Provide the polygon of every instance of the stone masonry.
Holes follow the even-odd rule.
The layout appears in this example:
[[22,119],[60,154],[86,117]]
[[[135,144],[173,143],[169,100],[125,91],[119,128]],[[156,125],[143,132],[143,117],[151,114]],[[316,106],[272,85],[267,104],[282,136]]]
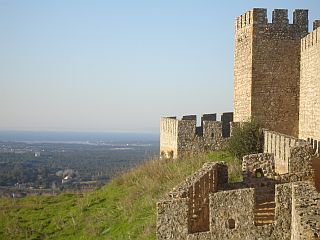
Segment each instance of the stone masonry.
[[195,115],[183,116],[181,120],[176,119],[176,117],[162,117],[160,123],[160,154],[162,158],[175,158],[200,153],[207,152],[219,149],[225,138],[229,137],[230,133],[230,124],[233,120],[233,113],[223,113],[221,116],[221,121],[216,121],[216,114],[204,114],[201,118],[201,126],[197,126],[197,120]]
[[310,139],[315,146],[315,148],[318,148],[318,141],[320,141],[320,89],[319,85],[320,79],[320,27],[319,21],[316,21],[314,25],[315,30],[307,36],[301,40],[301,69],[300,92],[299,127],[299,137],[303,139]]
[[[320,194],[314,188],[314,175],[311,165],[313,152],[312,146],[305,141],[293,139],[296,144],[288,146],[290,154],[288,158],[283,159],[283,154],[275,158],[275,153],[263,153],[244,156],[242,167],[243,171],[243,182],[233,183],[228,182],[228,170],[225,162],[207,163],[198,171],[176,187],[157,203],[157,239],[176,239],[199,240],[214,239],[218,240],[225,239],[239,240],[244,239],[268,239],[272,240],[285,239],[320,239]],[[289,165],[285,174],[275,171],[275,164],[286,160]],[[273,142],[275,149],[280,149],[282,141]],[[266,139],[272,134],[273,138],[278,133],[265,131]],[[281,138],[282,134],[278,134],[277,138]]]
[[232,113],[223,114],[219,123],[215,114],[202,115],[201,126],[197,127],[195,116],[184,116],[180,121],[174,117],[162,118],[160,126],[160,146],[161,156],[175,158],[219,149],[224,140],[232,134],[232,127],[251,119],[258,119],[264,126],[264,149],[262,153],[245,156],[242,161],[242,182],[228,183],[228,168],[224,162],[208,163],[161,199],[157,204],[157,239],[204,240],[208,239],[257,240],[268,239],[273,240],[284,239],[299,240],[320,239],[320,85],[320,19],[313,22],[313,32],[308,33],[308,10],[294,10],[292,24],[288,19],[288,9],[275,9],[272,13],[272,20],[268,21],[266,9],[255,8],[236,19],[234,66],[234,120]]
[[293,23],[289,23],[287,9],[275,9],[272,14],[272,23],[267,20],[267,10],[256,8],[236,18],[234,77],[234,122],[241,122],[254,118],[259,120],[263,123],[265,128],[302,139],[307,140],[313,144],[316,151],[320,153],[320,147],[318,143],[320,139],[320,88],[318,83],[320,79],[320,20],[314,20],[313,25],[313,31],[308,33],[308,10],[294,10],[293,15]]
[[[319,51],[308,47],[313,43],[307,44],[308,48],[305,52],[301,51],[301,39],[308,35],[308,10],[295,10],[293,14],[293,23],[289,23],[288,16],[288,10],[284,9],[275,9],[272,14],[272,22],[268,22],[266,9],[259,9],[255,8],[236,19],[235,47],[234,80],[234,121],[239,122],[254,118],[260,120],[266,128],[292,136],[298,137],[299,133],[299,105],[300,95],[309,108],[318,109],[311,102],[307,87],[300,91],[300,81],[302,86],[307,85],[311,91],[316,84],[311,84],[311,81],[317,81],[314,75],[318,66],[316,57]],[[319,26],[319,21],[315,21],[315,27]],[[313,72],[313,76],[310,76],[309,72]],[[304,85],[303,81],[310,81]],[[314,44],[317,40],[313,38]],[[307,37],[308,41],[312,37]],[[312,55],[314,59],[310,59]]]

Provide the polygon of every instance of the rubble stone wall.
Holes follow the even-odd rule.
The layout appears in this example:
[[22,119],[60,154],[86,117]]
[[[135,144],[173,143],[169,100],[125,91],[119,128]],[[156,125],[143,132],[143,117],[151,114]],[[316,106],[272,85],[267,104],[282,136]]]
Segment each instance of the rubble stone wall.
[[268,177],[270,178],[274,177],[274,172],[275,174],[274,167],[275,166],[274,159],[274,155],[269,153],[263,153],[259,154],[253,154],[245,156],[244,157],[242,163],[242,169],[244,182],[247,179],[258,177],[257,174],[261,174],[263,178],[264,177]]
[[227,183],[228,175],[228,171],[225,163],[221,162],[215,163],[207,163],[199,170],[188,178],[182,183],[169,192],[166,197],[157,203],[157,239],[186,239],[188,233],[192,233],[209,231],[209,194],[218,190],[222,185]]
[[217,121],[203,121],[201,127],[197,128],[196,124],[196,120],[180,120],[178,126],[178,140],[177,144],[178,150],[178,154],[179,156],[196,154],[215,150],[219,148],[222,142],[222,123]]
[[[198,171],[168,193],[166,197],[157,204],[157,239],[186,239],[190,240],[229,239],[271,239],[269,240],[288,239],[319,239],[320,233],[320,193],[317,193],[311,181],[297,182],[281,183],[283,179],[280,178],[274,182],[275,186],[274,198],[275,206],[275,217],[272,223],[261,225],[256,225],[255,220],[255,208],[258,195],[261,193],[259,188],[247,188],[245,184],[234,184],[237,189],[229,190],[224,189],[230,185],[227,182],[227,166],[222,162],[206,164]],[[255,156],[261,158],[261,163],[267,162],[272,159],[271,155],[263,154],[258,154]],[[300,173],[294,173],[298,176]],[[279,175],[282,176],[291,174]]]
[[157,239],[172,239],[183,240],[187,238],[188,232],[188,204],[186,198],[175,198],[177,199],[172,198],[172,199],[163,200],[157,203],[157,227],[156,231],[157,235]]
[[298,182],[293,184],[292,199],[292,223],[291,240],[303,240],[320,239],[320,193],[317,192],[314,187],[307,182]]
[[216,121],[216,114],[204,114],[201,118],[201,126],[197,126],[197,119],[195,115],[183,116],[181,120],[176,119],[176,117],[162,117],[160,123],[160,156],[166,158],[176,158],[191,155],[209,152],[219,149],[224,142],[226,138],[230,136],[230,123],[233,119],[233,113],[223,113],[221,117],[221,121]]
[[218,192],[210,195],[210,230],[214,235],[215,239],[239,239],[247,237],[249,231],[250,233],[254,227],[254,206],[255,202],[254,197],[254,189],[247,188],[249,189],[243,189],[227,191]]

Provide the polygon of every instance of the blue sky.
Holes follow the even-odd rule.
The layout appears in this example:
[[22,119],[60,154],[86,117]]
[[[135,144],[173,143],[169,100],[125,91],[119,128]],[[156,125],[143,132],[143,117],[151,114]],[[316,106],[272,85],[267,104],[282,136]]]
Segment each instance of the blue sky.
[[0,130],[46,130],[91,131],[158,131],[159,116],[191,114],[232,111],[233,79],[233,48],[234,18],[255,7],[268,8],[269,17],[273,8],[289,8],[290,19],[294,8],[309,8],[310,23],[320,15],[320,0],[261,0],[257,1],[245,0],[214,1],[210,0],[163,0],[159,1],[143,0],[84,1],[78,0],[30,1],[0,0],[0,107],[1,111]]

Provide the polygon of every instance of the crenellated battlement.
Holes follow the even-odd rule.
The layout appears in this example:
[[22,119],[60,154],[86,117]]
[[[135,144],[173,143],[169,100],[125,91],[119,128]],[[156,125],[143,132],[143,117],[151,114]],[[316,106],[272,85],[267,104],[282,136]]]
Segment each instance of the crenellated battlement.
[[288,13],[288,9],[274,9],[272,12],[272,21],[268,23],[267,9],[263,8],[255,8],[247,12],[236,18],[236,30],[239,30],[248,26],[255,26],[263,28],[270,27],[283,28],[285,29],[289,27],[294,27],[297,31],[308,32],[308,10],[298,9],[294,10],[293,15],[293,22],[291,25],[289,22]]
[[[308,35],[308,10],[302,9],[296,9],[291,13],[286,9],[273,9],[272,16],[268,21],[268,14],[267,9],[261,8],[255,8],[237,18],[236,22],[237,28],[235,34],[234,79],[234,102],[235,122],[241,122],[253,118],[259,119],[267,128],[293,136],[298,136],[299,114],[299,93],[300,71],[301,39]],[[289,20],[289,14],[293,15],[291,23]]]
[[305,37],[301,39],[301,51],[303,52],[317,45],[318,46],[320,42],[320,21],[318,20],[314,22],[314,30]]
[[242,181],[234,183],[228,182],[228,169],[226,164],[222,162],[208,164],[170,191],[157,205],[157,239],[186,239],[190,240],[203,239],[302,239],[319,239],[320,235],[320,192],[320,96],[319,85],[320,47],[320,20],[313,21],[313,31],[308,34],[308,10],[298,9],[293,12],[292,24],[289,20],[289,11],[285,9],[273,9],[271,22],[268,21],[267,9],[255,8],[236,18],[234,77],[234,113],[223,113],[219,122],[216,114],[206,114],[201,117],[201,125],[197,127],[197,115],[183,116],[180,121],[176,117],[162,118],[161,138],[160,142],[161,156],[175,157],[212,151],[218,149],[230,135],[230,123],[234,126],[250,119],[258,120],[264,127],[264,140],[263,153],[246,155],[242,160]]
[[203,114],[201,117],[201,122],[200,126],[197,126],[197,115],[186,115],[179,119],[175,117],[162,117],[160,123],[160,153],[162,157],[176,158],[179,156],[188,155],[211,151],[218,149],[223,141],[230,136],[230,124],[233,120],[233,112],[226,112],[221,115],[221,121],[217,121],[217,113],[209,114]]
[[320,20],[314,20],[313,25],[313,30],[315,30],[320,27]]

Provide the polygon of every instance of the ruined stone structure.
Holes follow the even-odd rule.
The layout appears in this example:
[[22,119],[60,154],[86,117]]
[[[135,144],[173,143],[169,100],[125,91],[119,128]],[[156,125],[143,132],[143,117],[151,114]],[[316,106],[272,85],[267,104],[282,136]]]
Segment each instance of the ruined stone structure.
[[234,121],[239,122],[254,118],[260,120],[266,128],[279,132],[304,139],[320,139],[320,122],[320,110],[318,110],[320,89],[317,85],[319,78],[319,61],[320,54],[318,37],[320,32],[318,28],[320,24],[318,20],[314,22],[314,31],[308,34],[308,10],[294,10],[293,15],[293,23],[289,23],[288,16],[288,10],[282,9],[275,9],[272,14],[272,21],[268,22],[266,9],[254,9],[236,18],[235,49],[234,78]]
[[230,136],[230,124],[233,120],[233,113],[223,113],[221,116],[221,121],[216,121],[216,114],[204,114],[201,118],[201,126],[197,126],[197,119],[195,115],[183,116],[181,120],[176,119],[176,117],[162,117],[160,123],[160,153],[161,157],[170,158],[175,158],[188,155],[212,151],[218,149],[226,138]]
[[[264,147],[264,153],[245,156],[243,160],[243,181],[238,183],[228,183],[228,170],[225,162],[207,163],[198,171],[176,187],[157,203],[157,239],[187,239],[192,240],[219,239],[269,239],[273,240],[284,239],[320,239],[320,194],[314,188],[314,172],[311,167],[314,150],[311,145],[306,141],[296,139],[273,132],[265,131],[265,138],[267,143]],[[288,166],[284,172],[282,166]],[[276,165],[281,166],[278,172]]]

